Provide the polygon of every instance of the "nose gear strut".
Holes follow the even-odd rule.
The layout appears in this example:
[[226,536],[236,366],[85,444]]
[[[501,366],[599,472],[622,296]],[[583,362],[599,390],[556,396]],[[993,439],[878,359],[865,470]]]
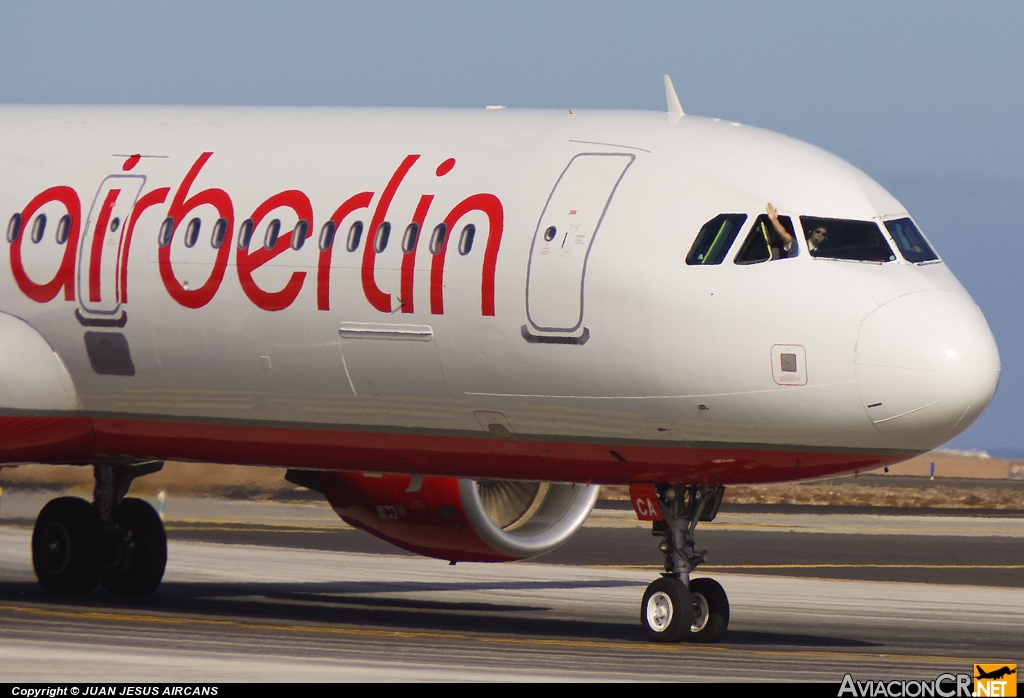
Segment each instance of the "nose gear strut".
[[648,637],[656,642],[676,642],[684,639],[696,642],[715,642],[724,635],[729,619],[728,599],[720,584],[707,578],[691,580],[691,573],[707,559],[707,551],[697,551],[694,532],[699,521],[711,521],[716,517],[724,494],[723,486],[686,486],[655,484],[654,488],[659,501],[663,520],[653,522],[652,535],[664,538],[658,547],[665,555],[664,572],[661,578],[652,583],[645,592],[641,610],[641,622]]
[[717,515],[724,493],[724,487],[655,485],[664,520],[654,523],[652,535],[663,535],[663,541],[658,547],[665,555],[665,573],[681,580],[688,586],[690,573],[700,564],[706,561],[707,551],[696,551],[694,531],[699,521],[712,521]]

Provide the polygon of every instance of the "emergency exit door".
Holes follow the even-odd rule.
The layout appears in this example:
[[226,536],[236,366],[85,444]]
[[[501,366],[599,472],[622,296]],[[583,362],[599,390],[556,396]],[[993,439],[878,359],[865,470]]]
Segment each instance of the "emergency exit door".
[[604,218],[618,185],[636,156],[622,153],[582,153],[573,157],[557,181],[542,212],[532,243],[526,283],[526,308],[529,327],[523,327],[523,335],[529,341],[579,343],[585,342],[590,333],[583,327],[584,311],[584,290],[587,260]]

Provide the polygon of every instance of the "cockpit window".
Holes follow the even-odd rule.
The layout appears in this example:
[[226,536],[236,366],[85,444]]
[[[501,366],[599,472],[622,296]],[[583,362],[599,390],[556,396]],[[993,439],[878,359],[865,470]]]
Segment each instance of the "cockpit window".
[[720,214],[703,225],[700,230],[686,258],[686,265],[716,265],[721,264],[747,217],[746,214]]
[[811,257],[859,261],[880,262],[894,261],[896,258],[878,226],[874,222],[842,219],[835,219],[801,216],[800,220],[803,227]]
[[910,218],[903,218],[895,220],[886,221],[885,225],[903,256],[908,262],[917,263],[937,260],[938,257]]
[[778,216],[778,221],[790,235],[790,243],[788,247],[774,227],[772,222],[767,215],[761,214],[755,221],[747,237],[734,260],[736,264],[751,264],[797,256],[798,252],[791,218],[787,216]]

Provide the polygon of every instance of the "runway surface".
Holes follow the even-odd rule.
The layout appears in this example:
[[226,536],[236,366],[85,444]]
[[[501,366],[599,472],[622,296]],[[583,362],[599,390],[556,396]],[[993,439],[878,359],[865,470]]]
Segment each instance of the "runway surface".
[[54,599],[43,596],[32,574],[29,547],[32,519],[51,494],[5,494],[0,509],[0,673],[6,681],[441,680],[839,680],[849,671],[857,679],[933,678],[943,672],[969,672],[974,661],[1021,663],[1024,635],[1024,518],[1004,518],[732,513],[699,530],[698,543],[711,549],[710,560],[699,572],[719,579],[729,594],[733,614],[729,632],[719,645],[654,645],[644,641],[638,621],[640,596],[658,571],[657,540],[625,510],[599,509],[571,543],[535,562],[495,565],[442,562],[405,555],[363,533],[345,528],[327,506],[199,500],[168,501],[169,561],[165,582],[153,598],[127,602],[99,591],[87,597]]

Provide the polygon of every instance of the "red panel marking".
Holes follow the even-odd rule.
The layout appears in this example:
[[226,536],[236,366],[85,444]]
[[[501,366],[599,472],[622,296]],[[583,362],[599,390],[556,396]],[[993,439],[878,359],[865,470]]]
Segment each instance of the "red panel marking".
[[141,158],[141,154],[134,154],[126,159],[122,166],[123,171],[130,171],[140,162]]
[[449,158],[444,161],[437,166],[436,171],[436,176],[441,177],[445,175],[453,169],[456,163],[455,158]]
[[22,223],[23,229],[27,227],[33,215],[46,204],[52,202],[59,202],[63,204],[72,222],[61,263],[52,279],[42,284],[37,284],[28,277],[21,256],[22,243],[26,236],[22,233],[10,246],[10,259],[12,274],[19,288],[29,299],[41,303],[46,303],[56,297],[63,287],[64,299],[69,302],[75,300],[75,271],[81,222],[81,206],[78,194],[69,186],[56,186],[47,189],[33,198],[22,212]]
[[110,215],[121,190],[117,189],[110,189],[107,194],[101,208],[94,231],[94,236],[90,253],[89,284],[89,299],[92,303],[101,301],[101,276],[102,248],[105,236],[110,219]]
[[[276,292],[268,292],[258,287],[252,276],[253,271],[290,248],[291,232],[280,235],[273,249],[268,250],[261,245],[256,251],[251,253],[246,249],[238,249],[236,256],[238,276],[242,287],[246,294],[257,307],[270,311],[283,310],[292,304],[300,291],[307,272],[293,272],[284,288]],[[255,228],[273,210],[283,207],[292,209],[299,219],[306,219],[309,223],[307,237],[312,235],[313,223],[312,206],[307,196],[299,190],[287,190],[272,196],[258,206],[251,217]]]
[[399,186],[410,169],[421,155],[415,154],[409,154],[403,161],[393,175],[385,188],[377,205],[369,227],[365,232],[365,242],[361,273],[361,280],[365,296],[372,306],[381,312],[390,313],[392,309],[391,304],[391,295],[381,291],[375,281],[374,274],[376,253],[373,246],[373,242],[378,226],[384,221],[393,198]]
[[663,516],[657,496],[653,484],[649,483],[630,483],[630,499],[639,520],[644,521],[655,521],[662,520]]
[[422,228],[434,195],[422,195],[413,216],[413,222],[419,227],[419,233],[411,251],[403,255],[401,270],[401,289],[402,313],[414,313],[414,287],[416,254],[420,240],[427,232]]

